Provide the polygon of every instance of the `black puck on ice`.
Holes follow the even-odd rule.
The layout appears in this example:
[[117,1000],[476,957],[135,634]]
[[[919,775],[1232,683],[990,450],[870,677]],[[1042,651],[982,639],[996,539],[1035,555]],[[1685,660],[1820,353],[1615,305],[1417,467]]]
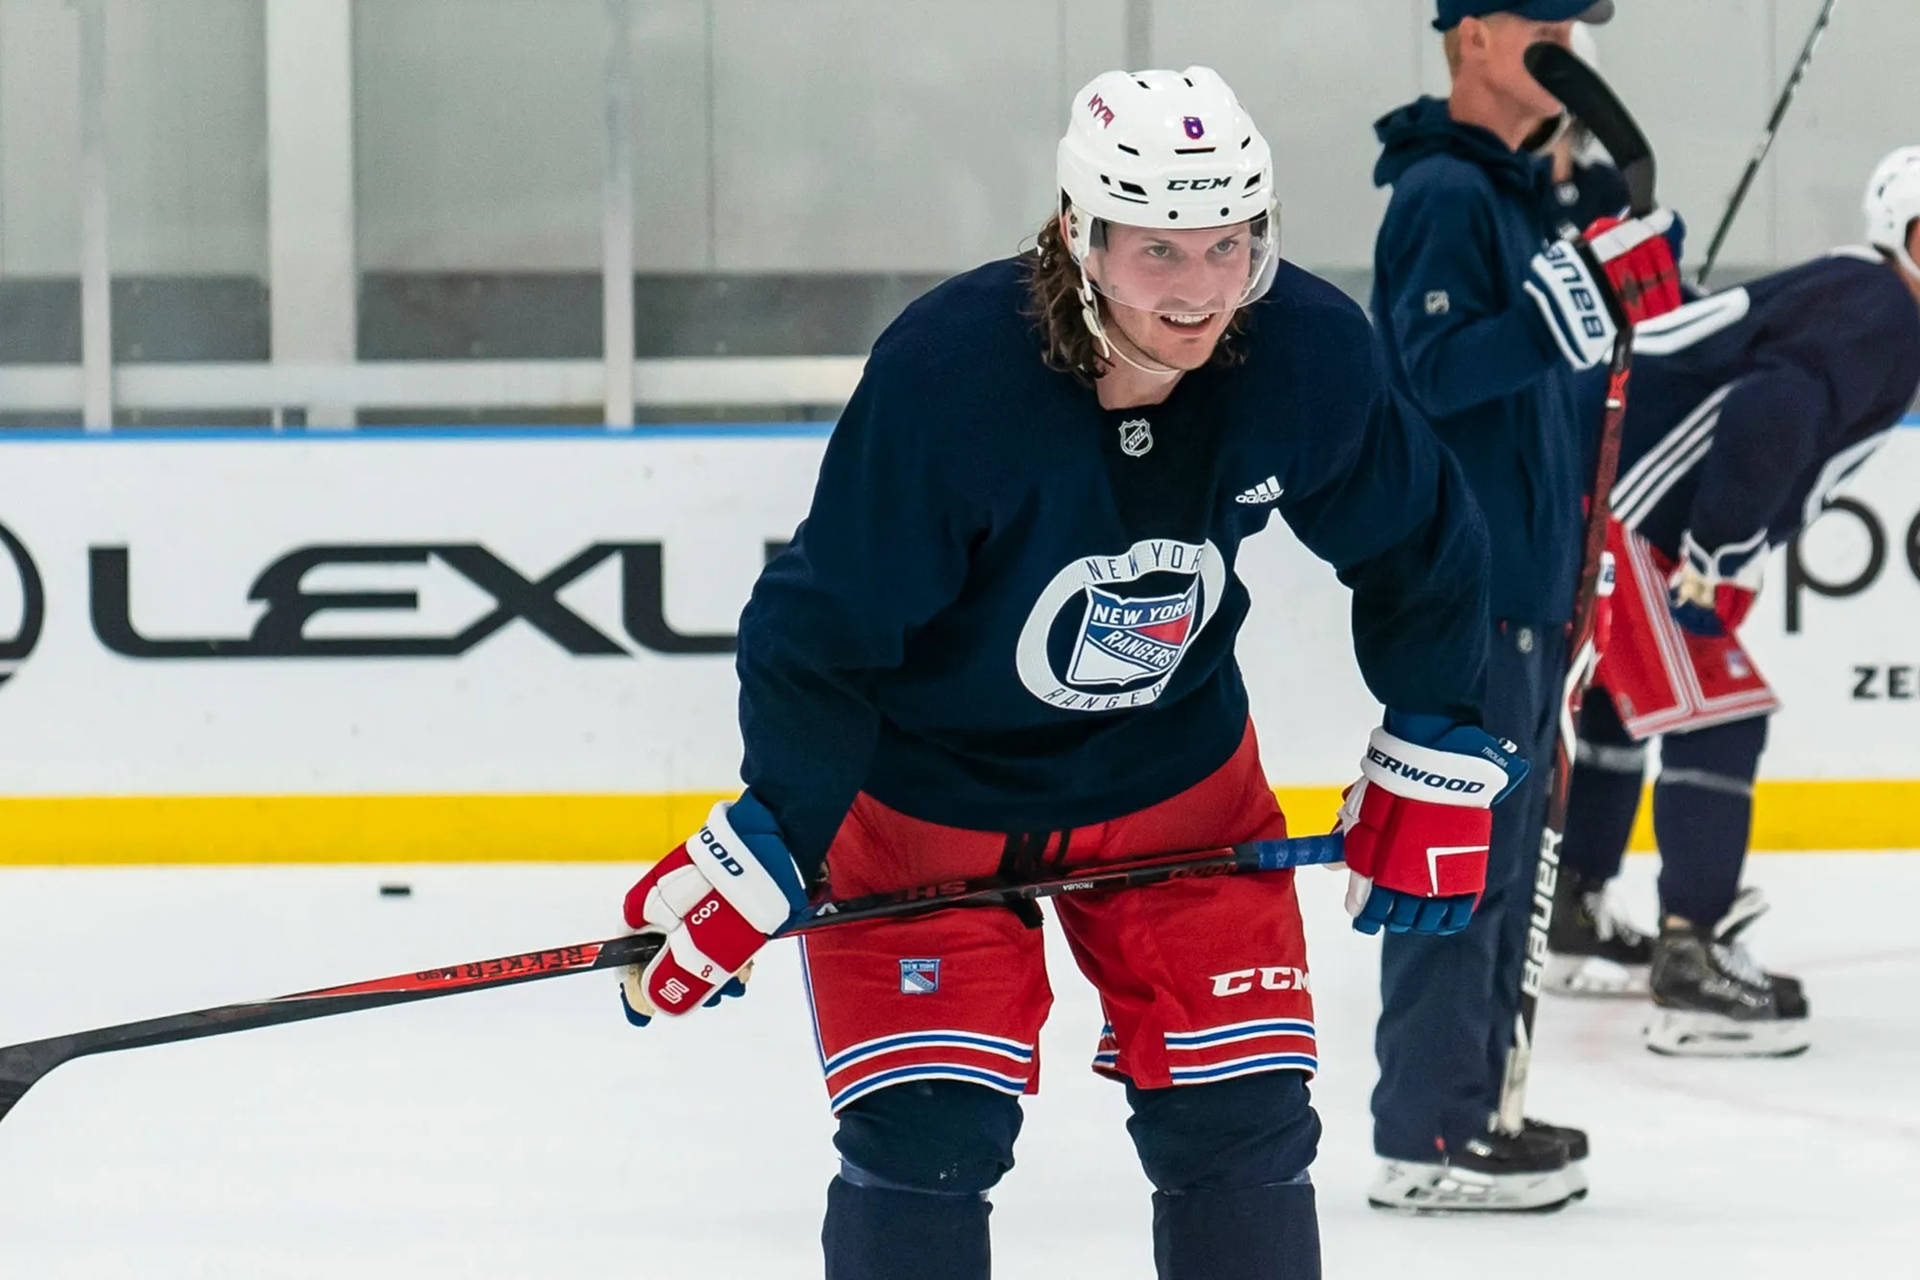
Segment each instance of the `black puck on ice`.
[[389,882],[379,885],[379,892],[381,896],[390,897],[406,897],[411,895],[412,891],[410,884],[395,882]]

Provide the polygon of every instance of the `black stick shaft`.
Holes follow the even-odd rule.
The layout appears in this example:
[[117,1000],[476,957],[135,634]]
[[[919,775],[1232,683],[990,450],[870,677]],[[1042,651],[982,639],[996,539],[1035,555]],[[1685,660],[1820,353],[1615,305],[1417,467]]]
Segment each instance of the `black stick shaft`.
[[1830,23],[1836,0],[1825,0],[1798,60],[1773,108],[1770,117],[1711,241],[1706,258],[1695,282],[1701,287],[1705,287],[1739,213],[1777,136],[1791,103],[1813,60],[1818,46]]
[[[660,949],[659,934],[631,935],[397,975],[262,1000],[203,1009],[0,1048],[0,1119],[42,1077],[63,1063],[81,1056],[220,1035],[644,962]],[[819,904],[782,932],[786,936],[867,920],[904,917],[960,907],[1004,905],[1070,893],[1140,887],[1183,879],[1279,870],[1341,861],[1342,838],[1332,835],[1254,842],[1215,852],[1076,869],[1046,880],[1016,884],[992,880],[964,881]]]

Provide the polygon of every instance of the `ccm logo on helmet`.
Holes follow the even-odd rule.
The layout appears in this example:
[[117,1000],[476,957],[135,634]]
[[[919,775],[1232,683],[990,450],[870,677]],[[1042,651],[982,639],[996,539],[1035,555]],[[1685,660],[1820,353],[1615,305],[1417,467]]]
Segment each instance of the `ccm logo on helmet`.
[[709,854],[731,875],[738,877],[744,873],[744,868],[720,843],[709,828],[703,827],[699,833],[699,838]]
[[1390,756],[1373,747],[1369,747],[1368,756],[1373,763],[1408,780],[1433,789],[1470,795],[1486,790],[1486,783],[1431,772],[1417,768]]
[[1090,99],[1088,106],[1090,111],[1103,122],[1103,127],[1110,127],[1115,121],[1115,115],[1111,108],[1106,105],[1101,94],[1095,93]]
[[1167,191],[1205,191],[1225,188],[1231,185],[1231,177],[1214,178],[1174,179],[1167,182]]

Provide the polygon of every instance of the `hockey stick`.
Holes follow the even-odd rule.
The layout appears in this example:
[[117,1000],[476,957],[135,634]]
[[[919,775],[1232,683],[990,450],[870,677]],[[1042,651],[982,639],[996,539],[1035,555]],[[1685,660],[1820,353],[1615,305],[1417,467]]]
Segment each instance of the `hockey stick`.
[[[1607,396],[1572,622],[1573,643],[1560,719],[1560,734],[1550,775],[1548,806],[1535,875],[1513,1042],[1508,1051],[1498,1107],[1498,1123],[1505,1132],[1518,1133],[1522,1129],[1525,1094],[1531,1063],[1532,1037],[1547,952],[1547,931],[1558,873],[1574,759],[1579,709],[1592,674],[1598,591],[1611,508],[1610,494],[1617,477],[1633,352],[1633,327],[1609,295],[1618,330],[1610,360]],[[1655,208],[1656,165],[1649,142],[1617,97],[1593,69],[1559,44],[1539,43],[1526,50],[1525,63],[1535,78],[1591,129],[1612,156],[1629,190],[1629,212],[1642,217]]]
[[1746,199],[1762,165],[1769,153],[1792,101],[1813,60],[1816,50],[1830,23],[1836,0],[1825,0],[1799,58],[1784,87],[1711,242],[1705,261],[1696,279],[1697,286],[1705,288],[1734,222]]
[[[260,1001],[220,1006],[29,1042],[0,1048],[0,1120],[45,1075],[64,1063],[83,1056],[244,1031],[595,970],[618,968],[650,960],[662,943],[655,933],[570,945],[297,993]],[[1333,834],[1246,843],[1218,851],[1066,870],[1051,878],[1019,883],[987,879],[947,883],[818,904],[780,932],[783,937],[861,921],[901,918],[950,908],[1000,906],[1072,893],[1140,887],[1202,877],[1278,871],[1342,861],[1343,837]]]

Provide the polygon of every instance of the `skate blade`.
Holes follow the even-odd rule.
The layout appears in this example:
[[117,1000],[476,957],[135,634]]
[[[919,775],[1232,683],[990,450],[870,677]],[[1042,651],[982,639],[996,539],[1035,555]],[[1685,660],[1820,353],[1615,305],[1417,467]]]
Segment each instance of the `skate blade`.
[[1744,1022],[1721,1015],[1694,1011],[1657,1009],[1642,1030],[1647,1049],[1662,1056],[1717,1058],[1775,1058],[1795,1056],[1804,1052],[1812,1045],[1808,1019],[1783,1019],[1760,1022]]
[[1649,993],[1650,965],[1625,965],[1600,957],[1587,957],[1550,954],[1543,981],[1544,989],[1556,995],[1581,998],[1622,999],[1645,998]]
[[1588,1193],[1583,1178],[1577,1189],[1564,1171],[1539,1174],[1486,1175],[1439,1165],[1390,1163],[1368,1193],[1368,1204],[1375,1209],[1411,1216],[1448,1216],[1496,1213],[1543,1214],[1557,1212]]

